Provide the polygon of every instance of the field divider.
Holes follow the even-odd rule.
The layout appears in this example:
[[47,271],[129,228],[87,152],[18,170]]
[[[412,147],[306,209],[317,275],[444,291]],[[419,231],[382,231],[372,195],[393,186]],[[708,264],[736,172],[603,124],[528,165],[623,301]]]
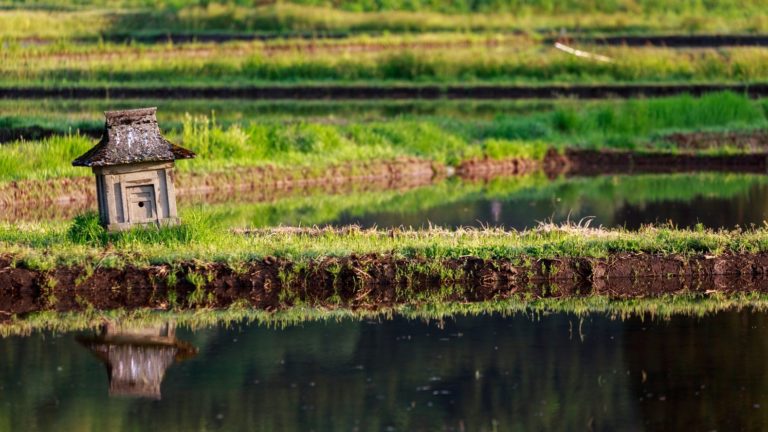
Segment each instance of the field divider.
[[144,98],[167,99],[216,99],[305,100],[424,99],[480,99],[495,100],[576,98],[591,99],[645,97],[656,97],[689,94],[695,96],[718,92],[734,92],[757,98],[768,96],[768,83],[749,84],[629,84],[561,85],[489,85],[457,86],[425,85],[421,86],[405,85],[327,85],[212,87],[188,86],[149,87],[96,86],[92,87],[0,87],[0,98],[5,99],[125,99]]

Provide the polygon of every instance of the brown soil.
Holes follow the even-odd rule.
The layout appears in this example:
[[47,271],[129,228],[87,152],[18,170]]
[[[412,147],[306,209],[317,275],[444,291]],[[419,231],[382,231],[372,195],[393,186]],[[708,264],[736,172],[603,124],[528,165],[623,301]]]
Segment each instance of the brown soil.
[[567,38],[547,39],[546,43],[550,44],[556,41],[566,43],[633,46],[659,46],[677,48],[695,48],[737,46],[768,46],[768,35],[723,35],[711,34],[709,35],[623,35],[599,37],[583,37]]
[[501,176],[520,175],[526,174],[537,170],[541,168],[541,163],[537,161],[522,159],[510,159],[496,160],[495,159],[475,159],[462,162],[456,169],[456,175],[468,180],[492,178]]
[[706,132],[677,133],[666,135],[660,138],[659,141],[671,142],[680,149],[689,150],[697,150],[714,149],[726,147],[736,148],[757,153],[764,153],[768,152],[768,130],[755,130],[753,131]]
[[[312,171],[308,168],[280,168],[271,166],[248,168],[237,168],[226,171],[202,174],[181,172],[176,174],[177,194],[182,202],[187,199],[200,202],[200,197],[213,197],[204,202],[216,202],[219,196],[229,198],[233,195],[264,194],[264,190],[280,191],[321,187],[331,190],[340,189],[366,183],[391,188],[396,188],[428,184],[436,177],[444,175],[445,169],[428,161],[410,158],[403,158],[387,161],[351,163],[329,167],[325,170]],[[30,181],[10,182],[0,186],[0,208],[9,213],[20,207],[27,207],[18,211],[22,214],[37,204],[54,204],[58,206],[79,206],[85,208],[95,201],[95,182],[90,176],[71,179],[58,179],[46,181]]]
[[[523,260],[521,264],[505,260],[487,260],[471,257],[433,261],[418,258],[405,259],[384,255],[371,255],[321,259],[299,266],[288,260],[268,257],[236,270],[220,263],[182,263],[173,267],[165,265],[140,268],[131,266],[120,269],[97,268],[89,273],[78,267],[64,267],[49,271],[40,271],[13,264],[13,256],[0,256],[0,315],[6,316],[44,310],[69,311],[88,308],[105,309],[226,307],[236,302],[265,310],[281,309],[297,303],[328,307],[373,308],[435,299],[468,302],[516,297],[541,298],[604,295],[614,298],[634,298],[676,293],[704,293],[768,292],[768,254],[726,255],[714,258],[706,256],[665,256],[621,253],[604,259],[574,258]],[[188,274],[202,275],[203,285],[195,288],[189,281]],[[454,276],[445,276],[449,269]],[[171,287],[169,280],[177,281]]]
[[704,171],[765,173],[768,168],[768,153],[764,152],[750,154],[726,155],[699,155],[682,153],[674,154],[650,153],[639,153],[628,151],[598,150],[584,150],[568,149],[561,155],[550,152],[545,160],[544,166],[549,175],[561,174],[574,175],[627,174]]
[[490,100],[513,99],[547,99],[568,97],[590,99],[670,96],[680,94],[699,96],[707,93],[729,91],[756,97],[768,97],[768,84],[613,84],[609,85],[543,85],[539,86],[515,85],[439,86],[435,85],[415,86],[340,85],[318,86],[253,86],[231,87],[200,87],[184,86],[160,87],[0,87],[0,98],[19,99],[63,98],[70,99],[135,99],[139,98],[172,99],[228,98],[270,100],[290,99],[305,100],[326,99],[345,100],[391,99],[485,99]]

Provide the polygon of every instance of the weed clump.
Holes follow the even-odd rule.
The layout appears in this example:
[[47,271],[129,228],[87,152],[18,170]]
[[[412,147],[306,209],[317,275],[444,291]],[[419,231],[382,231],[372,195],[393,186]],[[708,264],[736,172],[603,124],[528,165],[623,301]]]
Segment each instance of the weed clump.
[[186,213],[186,217],[180,225],[159,227],[154,225],[133,228],[123,232],[109,233],[100,223],[98,214],[90,212],[76,216],[66,232],[69,240],[76,244],[101,247],[112,244],[117,248],[133,246],[144,244],[154,244],[166,246],[175,246],[196,243],[212,243],[220,233],[221,227],[213,221],[210,216],[194,209]]
[[98,214],[94,212],[88,212],[75,217],[67,232],[67,237],[74,243],[88,245],[102,245],[106,244],[107,233],[100,223]]

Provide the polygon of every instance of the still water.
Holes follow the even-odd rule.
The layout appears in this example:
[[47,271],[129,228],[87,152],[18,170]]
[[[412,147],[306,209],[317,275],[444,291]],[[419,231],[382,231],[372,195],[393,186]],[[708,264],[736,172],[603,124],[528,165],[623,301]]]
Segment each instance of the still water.
[[679,316],[666,320],[640,319],[614,320],[598,315],[583,317],[559,314],[540,317],[485,315],[429,323],[398,318],[378,322],[356,321],[309,323],[282,329],[246,324],[193,331],[173,328],[173,323],[149,329],[110,329],[72,334],[38,334],[0,339],[0,431],[206,430],[367,431],[436,430],[475,431],[552,430],[767,430],[768,418],[768,315],[744,311],[720,313],[703,318]]
[[[410,205],[397,206],[380,204],[361,209],[345,209],[326,222],[335,225],[357,224],[366,227],[392,227],[403,226],[424,227],[430,224],[453,228],[461,226],[492,226],[520,229],[535,227],[541,221],[551,221],[556,223],[577,222],[584,218],[592,219],[592,226],[637,228],[643,225],[672,223],[680,227],[690,227],[699,224],[712,228],[748,227],[752,224],[761,226],[768,217],[768,176],[706,173],[702,174],[644,175],[561,179],[528,186],[515,184],[526,180],[509,179],[484,184],[448,183],[448,187],[432,187],[436,192],[445,194],[445,200],[435,200],[434,205],[419,205],[417,200]],[[288,222],[304,222],[289,217]],[[429,199],[425,193],[424,202]]]

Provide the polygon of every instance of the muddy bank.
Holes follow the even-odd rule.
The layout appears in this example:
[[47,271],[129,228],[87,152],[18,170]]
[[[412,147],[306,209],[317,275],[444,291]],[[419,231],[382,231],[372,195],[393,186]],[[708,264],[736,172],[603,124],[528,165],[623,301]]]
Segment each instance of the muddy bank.
[[481,179],[485,179],[504,176],[524,175],[541,169],[542,165],[541,161],[526,159],[504,159],[500,160],[488,159],[475,159],[461,162],[455,169],[455,174],[460,177],[468,180]]
[[[440,175],[429,177],[425,175],[409,177],[384,177],[370,178],[364,181],[349,181],[329,183],[309,182],[298,184],[283,182],[280,186],[260,187],[236,190],[232,189],[223,190],[215,189],[199,193],[191,192],[178,195],[176,200],[180,206],[249,203],[270,203],[292,198],[300,198],[316,195],[330,196],[337,195],[347,195],[357,193],[373,193],[389,191],[405,192],[432,184],[442,179]],[[97,211],[96,198],[62,202],[52,205],[45,205],[20,203],[4,207],[0,206],[0,221],[12,222],[17,221],[39,221],[66,220],[89,211]]]
[[591,99],[670,96],[681,94],[700,96],[707,93],[729,91],[756,97],[768,97],[768,84],[702,84],[688,85],[666,84],[614,84],[610,85],[559,85],[525,86],[507,85],[447,86],[428,85],[424,86],[347,86],[341,85],[319,86],[268,86],[212,87],[185,86],[163,87],[0,87],[0,98],[11,99],[37,99],[52,98],[75,99],[119,99],[142,98],[167,99],[290,99],[301,100],[324,99],[349,100],[364,99],[484,99],[489,100],[512,99],[548,99],[565,97]]
[[721,132],[717,131],[679,133],[668,134],[658,138],[658,141],[668,142],[683,150],[700,150],[721,148],[725,147],[737,149],[747,152],[761,153],[768,153],[768,130],[761,129],[749,131],[725,131]]
[[456,167],[456,174],[464,179],[473,180],[480,179],[489,180],[495,177],[524,174],[541,169],[552,179],[562,175],[573,176],[591,176],[617,174],[642,174],[688,172],[719,172],[764,173],[768,172],[768,149],[763,148],[761,152],[744,154],[724,155],[699,155],[692,153],[647,153],[628,151],[606,150],[568,149],[561,151],[551,148],[541,161],[510,159],[503,160],[485,159],[477,159],[463,162]]
[[768,35],[739,35],[704,34],[700,35],[621,35],[597,37],[551,38],[546,40],[547,45],[556,42],[583,44],[616,45],[636,47],[641,46],[652,46],[676,48],[699,48],[741,46],[768,46]]
[[561,156],[551,152],[545,160],[545,167],[550,175],[579,175],[583,176],[609,174],[673,173],[678,172],[695,172],[699,171],[720,172],[765,173],[768,169],[768,152],[728,155],[698,155],[687,153],[666,154],[662,153],[642,153],[626,151],[598,150],[585,150],[567,149]]
[[599,295],[625,299],[679,293],[733,293],[768,292],[768,254],[725,255],[717,257],[700,255],[691,257],[620,253],[606,258],[586,258],[486,260],[471,257],[437,260],[398,258],[386,255],[372,255],[328,258],[298,263],[270,257],[233,267],[219,263],[182,263],[147,267],[103,268],[96,266],[59,268],[47,271],[29,269],[9,256],[0,257],[0,315],[7,316],[45,310],[68,311],[88,309],[147,308],[223,308],[235,303],[265,310],[276,310],[298,304],[329,307],[372,308],[434,300],[464,302],[511,298],[517,296],[528,298],[553,298]]
[[[395,188],[427,184],[443,175],[446,169],[429,161],[411,158],[401,158],[396,160],[349,163],[314,170],[308,167],[296,168],[285,168],[270,166],[246,168],[234,168],[230,170],[204,174],[183,172],[176,172],[177,196],[183,201],[187,199],[201,203],[201,197],[227,196],[252,193],[258,194],[265,189],[273,191],[309,188],[322,186],[329,189],[351,187],[357,184],[369,183],[380,187]],[[10,209],[38,204],[54,204],[59,206],[95,204],[95,183],[92,177],[80,177],[40,181],[28,181],[10,182],[0,186],[0,209]]]

